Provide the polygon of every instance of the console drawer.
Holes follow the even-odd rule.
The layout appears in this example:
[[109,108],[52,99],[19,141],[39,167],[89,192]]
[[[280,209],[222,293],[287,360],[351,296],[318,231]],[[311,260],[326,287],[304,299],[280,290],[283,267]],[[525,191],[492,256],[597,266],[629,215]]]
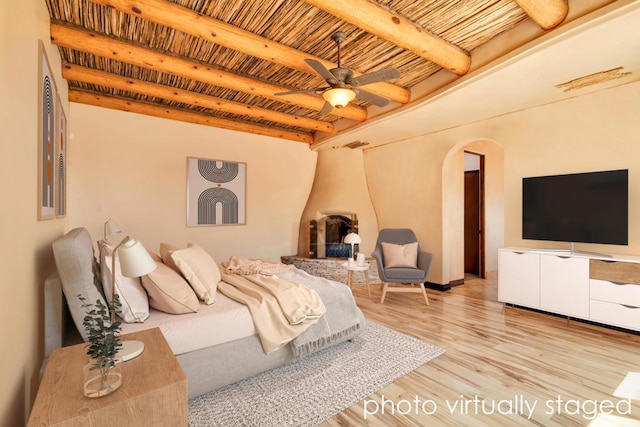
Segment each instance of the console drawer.
[[640,307],[640,285],[625,283],[618,283],[604,280],[590,279],[590,299],[637,307]]
[[590,320],[597,322],[618,326],[624,328],[636,330],[640,330],[640,307],[632,307],[614,303],[601,301],[592,299],[590,302]]
[[589,278],[621,283],[640,284],[640,263],[627,262],[621,261],[608,261],[591,259],[589,264],[590,270]]

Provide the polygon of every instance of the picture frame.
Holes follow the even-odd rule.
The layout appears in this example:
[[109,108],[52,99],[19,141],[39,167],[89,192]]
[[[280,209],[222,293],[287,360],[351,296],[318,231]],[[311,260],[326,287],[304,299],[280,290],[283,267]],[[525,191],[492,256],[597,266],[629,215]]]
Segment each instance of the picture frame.
[[67,120],[59,95],[57,101],[56,141],[55,142],[55,170],[54,175],[56,184],[54,189],[56,196],[55,207],[56,205],[56,217],[62,217],[66,216],[67,176],[67,146],[68,142],[67,133]]
[[38,111],[38,203],[37,216],[38,220],[48,220],[56,217],[55,176],[55,151],[57,135],[57,90],[50,66],[43,43],[39,40],[39,68]]
[[230,225],[246,225],[246,163],[191,157],[187,157],[187,227]]

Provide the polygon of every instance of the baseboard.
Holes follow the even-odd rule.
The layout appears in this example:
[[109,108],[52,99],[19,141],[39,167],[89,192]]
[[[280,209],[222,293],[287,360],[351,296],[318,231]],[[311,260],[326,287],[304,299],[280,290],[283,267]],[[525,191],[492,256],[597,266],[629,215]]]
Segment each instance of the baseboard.
[[449,285],[452,287],[459,286],[464,284],[464,279],[458,279],[456,280],[450,281]]
[[440,284],[429,282],[424,282],[426,288],[442,291],[447,291],[451,289],[451,285],[449,284]]

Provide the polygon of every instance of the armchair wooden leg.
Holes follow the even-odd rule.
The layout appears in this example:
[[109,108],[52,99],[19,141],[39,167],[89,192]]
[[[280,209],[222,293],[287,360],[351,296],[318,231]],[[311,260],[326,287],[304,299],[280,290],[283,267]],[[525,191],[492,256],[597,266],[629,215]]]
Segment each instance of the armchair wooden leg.
[[425,301],[427,305],[430,305],[424,284],[425,283],[420,283],[420,285]]
[[386,282],[382,282],[382,294],[380,302],[381,304],[385,302],[384,301],[387,291],[388,287],[389,284]]

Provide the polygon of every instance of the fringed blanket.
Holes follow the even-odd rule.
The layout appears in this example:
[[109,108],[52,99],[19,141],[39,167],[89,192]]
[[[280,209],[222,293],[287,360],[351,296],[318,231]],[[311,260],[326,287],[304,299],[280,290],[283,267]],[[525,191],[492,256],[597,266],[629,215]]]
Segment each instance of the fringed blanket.
[[346,335],[358,330],[364,326],[364,317],[356,305],[349,288],[341,283],[310,275],[302,270],[288,266],[286,270],[276,276],[255,275],[222,274],[222,280],[218,285],[218,290],[230,298],[248,306],[265,353],[269,353],[289,343],[295,356],[299,357],[329,346]]
[[319,320],[326,311],[325,307],[318,293],[304,286],[275,277],[257,274],[247,275],[228,274],[222,273],[222,281],[218,285],[218,290],[228,297],[246,305],[252,314],[253,320],[264,350],[267,354],[280,348],[290,342]]
[[292,350],[297,357],[305,355],[329,346],[346,335],[364,328],[364,317],[355,303],[350,288],[342,283],[311,275],[300,269],[295,268],[277,276],[283,279],[301,284],[317,292],[326,306],[327,312],[319,321],[294,339],[291,343]]

